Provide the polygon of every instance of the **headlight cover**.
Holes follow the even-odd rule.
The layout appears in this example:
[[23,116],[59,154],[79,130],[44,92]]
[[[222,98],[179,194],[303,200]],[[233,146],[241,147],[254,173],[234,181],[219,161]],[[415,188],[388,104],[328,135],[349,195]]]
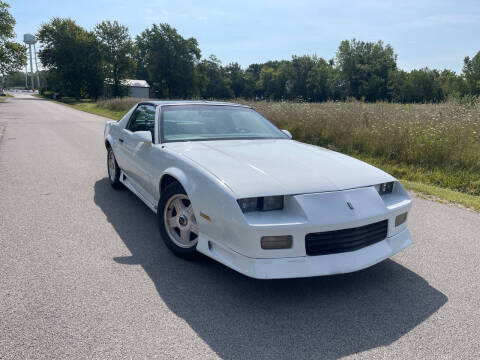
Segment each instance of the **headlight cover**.
[[283,209],[284,201],[284,196],[269,196],[265,197],[248,198],[238,199],[237,201],[243,213],[257,211],[268,211],[279,210]]
[[382,183],[374,186],[380,195],[389,194],[393,192],[394,186],[394,182],[388,182],[386,183]]

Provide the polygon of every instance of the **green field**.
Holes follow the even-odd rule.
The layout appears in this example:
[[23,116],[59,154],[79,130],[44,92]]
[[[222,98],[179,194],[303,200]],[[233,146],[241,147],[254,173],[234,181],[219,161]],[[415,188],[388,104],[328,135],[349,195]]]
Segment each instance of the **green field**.
[[[252,106],[282,129],[288,129],[293,135],[294,139],[349,154],[381,168],[403,181],[407,188],[434,198],[456,203],[480,211],[480,103],[462,104],[455,102],[435,104],[405,104],[348,102],[303,103],[295,102],[240,102]],[[123,98],[96,102],[90,101],[65,101],[68,105],[80,110],[94,113],[118,120],[138,99]]]

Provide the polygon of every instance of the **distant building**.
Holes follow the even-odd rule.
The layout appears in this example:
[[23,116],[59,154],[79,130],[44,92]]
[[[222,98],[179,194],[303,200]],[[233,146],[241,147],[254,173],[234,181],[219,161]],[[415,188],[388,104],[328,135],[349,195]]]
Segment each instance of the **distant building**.
[[150,96],[150,85],[145,80],[129,79],[125,79],[121,81],[122,85],[128,87],[129,89],[129,95],[130,97],[141,98],[149,98]]
[[[120,81],[121,86],[128,89],[128,95],[126,95],[130,97],[141,98],[145,99],[150,98],[150,85],[145,80],[131,79],[124,79]],[[104,80],[106,85],[105,92],[105,96],[108,97],[112,96],[112,89],[113,81],[108,78]]]

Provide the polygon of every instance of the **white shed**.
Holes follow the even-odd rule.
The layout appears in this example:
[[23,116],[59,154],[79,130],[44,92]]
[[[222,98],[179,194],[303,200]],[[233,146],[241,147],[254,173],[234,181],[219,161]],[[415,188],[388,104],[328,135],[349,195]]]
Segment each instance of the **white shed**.
[[125,79],[121,81],[122,85],[123,85],[129,88],[129,95],[130,97],[141,98],[149,98],[150,86],[145,80],[129,79]]

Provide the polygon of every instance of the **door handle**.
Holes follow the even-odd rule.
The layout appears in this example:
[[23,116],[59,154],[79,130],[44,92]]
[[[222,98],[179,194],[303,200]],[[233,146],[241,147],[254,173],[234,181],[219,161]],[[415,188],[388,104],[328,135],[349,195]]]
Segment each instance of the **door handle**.
[[120,138],[119,137],[119,142],[122,143],[124,142],[124,140]]

